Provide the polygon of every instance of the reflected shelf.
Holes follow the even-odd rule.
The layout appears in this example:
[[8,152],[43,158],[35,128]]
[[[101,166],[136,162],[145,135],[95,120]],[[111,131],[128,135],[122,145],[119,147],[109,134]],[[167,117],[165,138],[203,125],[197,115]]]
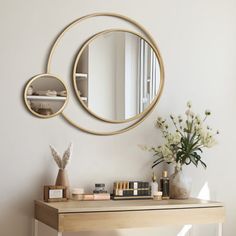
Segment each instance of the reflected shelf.
[[83,101],[87,101],[89,99],[86,97],[81,97],[79,98]]
[[27,96],[27,99],[32,100],[44,100],[59,101],[65,101],[66,99],[66,97],[54,96],[49,97],[51,96]]
[[87,79],[88,75],[89,74],[83,73],[76,73],[75,76],[76,74],[76,78],[80,80],[81,79]]

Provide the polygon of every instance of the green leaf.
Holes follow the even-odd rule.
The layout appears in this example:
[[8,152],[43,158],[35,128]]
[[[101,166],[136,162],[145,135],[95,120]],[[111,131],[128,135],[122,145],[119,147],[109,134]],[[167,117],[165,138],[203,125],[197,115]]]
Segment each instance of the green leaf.
[[163,160],[161,161],[156,163],[152,165],[152,169],[153,168],[157,165],[165,161]]
[[207,166],[203,161],[199,160],[202,165],[206,170]]
[[157,159],[152,163],[155,163],[161,160],[165,160],[163,159],[165,158],[161,157]]
[[[186,157],[182,163],[187,165],[191,164],[191,159],[188,157]],[[189,160],[188,162],[186,161]]]
[[195,155],[191,154],[190,153],[189,157],[192,163],[197,167],[198,164],[195,158]]

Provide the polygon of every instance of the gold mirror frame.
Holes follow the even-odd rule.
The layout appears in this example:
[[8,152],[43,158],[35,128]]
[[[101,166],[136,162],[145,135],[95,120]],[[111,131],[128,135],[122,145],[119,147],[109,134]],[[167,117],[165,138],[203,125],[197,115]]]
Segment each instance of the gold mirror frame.
[[[29,80],[25,87],[24,92],[24,101],[27,107],[31,113],[38,117],[46,119],[49,118],[51,118],[58,115],[62,113],[66,106],[68,102],[68,89],[64,82],[57,76],[50,74],[46,73],[44,74],[40,74],[35,76]],[[58,80],[65,88],[67,95],[63,105],[59,110],[51,115],[45,116],[47,115],[42,115],[34,111],[30,106],[28,102],[27,93],[28,90],[31,84],[38,79],[40,79],[41,78],[46,80],[48,78],[42,78],[45,77],[50,77]]]
[[47,63],[46,73],[50,75],[50,69],[52,58],[54,54],[54,52],[64,34],[70,30],[70,29],[84,20],[96,17],[104,17],[104,16],[116,18],[120,19],[127,22],[136,27],[147,36],[147,40],[145,37],[144,39],[149,42],[158,57],[160,68],[160,83],[159,92],[156,97],[156,99],[149,111],[143,114],[143,116],[128,126],[118,130],[112,131],[103,132],[90,130],[81,126],[77,124],[66,115],[65,115],[63,111],[61,114],[65,120],[75,127],[84,132],[95,135],[99,135],[104,136],[120,134],[130,130],[134,128],[144,121],[148,116],[154,108],[158,102],[162,93],[164,85],[164,67],[162,58],[154,39],[152,37],[145,29],[143,26],[142,26],[137,22],[133,20],[132,19],[122,15],[113,13],[96,13],[92,14],[86,15],[77,19],[65,27],[56,39],[52,46],[51,50],[50,51]]
[[[98,115],[86,106],[82,100],[80,96],[79,90],[77,85],[76,82],[76,70],[78,62],[85,48],[93,41],[100,36],[113,32],[121,32],[130,33],[144,40],[152,49],[154,51],[158,61],[160,68],[160,54],[158,50],[153,48],[153,47],[149,41],[142,36],[142,35],[135,32],[129,30],[119,29],[112,29],[108,30],[105,30],[98,33],[89,38],[83,45],[80,49],[74,63],[73,72],[73,84],[75,92],[76,95],[80,103],[85,110],[94,117],[102,121],[110,123],[126,123],[131,121],[136,120],[141,117],[151,109],[157,98],[159,93],[160,93],[160,89],[158,89],[157,93],[151,103],[140,113],[130,118],[123,120],[112,120],[105,118],[102,117]],[[161,71],[160,73],[160,78],[161,76]]]

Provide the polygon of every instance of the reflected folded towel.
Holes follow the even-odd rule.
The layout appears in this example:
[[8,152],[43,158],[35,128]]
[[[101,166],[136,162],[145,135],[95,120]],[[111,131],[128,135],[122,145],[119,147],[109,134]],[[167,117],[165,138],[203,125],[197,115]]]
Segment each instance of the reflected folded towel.
[[41,96],[57,96],[57,92],[53,90],[48,90],[46,91],[36,91],[35,94]]

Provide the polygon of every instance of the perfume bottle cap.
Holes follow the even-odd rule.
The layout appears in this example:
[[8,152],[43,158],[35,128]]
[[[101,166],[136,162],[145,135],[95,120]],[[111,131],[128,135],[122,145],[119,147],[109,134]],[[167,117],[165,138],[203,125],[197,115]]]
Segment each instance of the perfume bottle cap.
[[152,177],[152,181],[155,182],[156,182],[157,179],[155,174],[154,173],[153,171]]
[[168,172],[167,171],[163,171],[163,177],[166,178],[168,177]]

